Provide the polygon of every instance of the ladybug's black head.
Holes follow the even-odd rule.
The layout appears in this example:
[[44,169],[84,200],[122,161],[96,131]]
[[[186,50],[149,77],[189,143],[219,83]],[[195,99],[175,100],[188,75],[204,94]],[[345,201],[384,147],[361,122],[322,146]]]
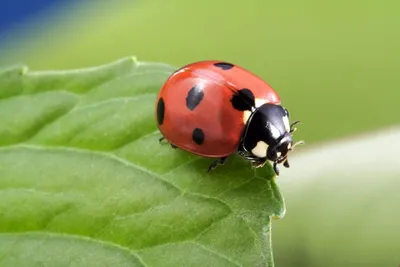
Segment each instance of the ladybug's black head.
[[273,162],[274,171],[279,175],[279,169],[277,168],[277,164],[283,163],[285,167],[290,167],[287,158],[288,154],[297,144],[302,143],[302,141],[293,145],[292,134],[296,129],[294,127],[299,121],[289,124],[289,112],[280,105],[266,103],[254,110],[248,120],[242,142],[242,149],[251,155],[245,158],[252,160],[257,167],[264,164],[266,160]]

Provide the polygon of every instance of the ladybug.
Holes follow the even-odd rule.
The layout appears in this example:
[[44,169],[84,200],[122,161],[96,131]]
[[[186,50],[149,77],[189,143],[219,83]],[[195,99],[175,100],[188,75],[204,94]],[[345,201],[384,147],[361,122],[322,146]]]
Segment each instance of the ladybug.
[[299,142],[293,145],[292,133],[297,129],[293,126],[300,122],[298,120],[289,125],[289,113],[287,109],[280,105],[280,98],[270,85],[254,74],[239,66],[227,62],[210,60],[192,63],[180,68],[170,76],[162,87],[157,97],[155,111],[158,128],[163,136],[160,141],[166,139],[173,148],[179,148],[204,157],[217,158],[208,168],[208,173],[220,164],[224,164],[228,156],[236,152],[245,159],[250,161],[253,167],[262,167],[268,161],[272,162],[275,173],[279,175],[277,164],[283,163],[285,167],[289,168],[288,154]]

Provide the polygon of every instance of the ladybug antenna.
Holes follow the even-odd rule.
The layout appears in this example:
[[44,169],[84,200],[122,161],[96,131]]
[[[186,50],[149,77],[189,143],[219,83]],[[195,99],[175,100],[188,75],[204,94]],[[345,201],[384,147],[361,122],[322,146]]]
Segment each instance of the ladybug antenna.
[[301,122],[298,120],[294,122],[290,125],[290,133],[292,133],[296,131],[298,129],[296,128],[292,128],[299,123]]
[[298,145],[303,145],[306,143],[302,140],[297,142],[289,149],[292,150]]

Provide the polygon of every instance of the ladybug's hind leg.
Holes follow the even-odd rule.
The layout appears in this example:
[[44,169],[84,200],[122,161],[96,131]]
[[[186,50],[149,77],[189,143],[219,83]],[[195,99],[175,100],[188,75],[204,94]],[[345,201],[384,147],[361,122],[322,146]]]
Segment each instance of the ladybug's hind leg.
[[[160,139],[159,137],[159,143],[161,144],[164,139],[165,141],[165,137],[163,135]],[[176,149],[178,147],[170,143],[170,146],[174,149]]]
[[223,165],[225,162],[227,158],[227,155],[226,157],[222,157],[217,160],[216,160],[208,167],[207,172],[209,173],[219,165]]

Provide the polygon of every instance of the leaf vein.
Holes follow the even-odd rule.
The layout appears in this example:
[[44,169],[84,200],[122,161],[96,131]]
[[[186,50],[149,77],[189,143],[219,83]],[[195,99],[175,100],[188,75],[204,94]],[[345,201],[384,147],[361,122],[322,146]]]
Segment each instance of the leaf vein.
[[[113,247],[120,250],[124,251],[130,255],[137,258],[143,265],[144,266],[146,266],[143,261],[139,255],[137,255],[136,251],[131,249],[128,247],[123,246],[113,242],[97,239],[94,238],[89,236],[78,235],[67,233],[57,233],[45,231],[27,231],[25,232],[14,232],[0,233],[0,237],[4,236],[29,235],[37,235],[44,234],[51,237],[69,238],[74,239],[88,241],[99,245],[105,247]],[[42,238],[42,242],[46,241]]]
[[155,93],[142,93],[144,94],[139,94],[134,96],[124,97],[111,98],[106,100],[90,104],[81,106],[77,105],[71,112],[74,112],[80,110],[93,108],[97,107],[111,103],[118,102],[122,102],[126,103],[132,101],[137,100],[143,97],[150,96],[150,95],[154,97]]
[[201,248],[212,253],[213,254],[222,258],[239,267],[244,267],[243,265],[233,260],[222,254],[199,243],[195,241],[190,241],[194,244],[195,244]]

